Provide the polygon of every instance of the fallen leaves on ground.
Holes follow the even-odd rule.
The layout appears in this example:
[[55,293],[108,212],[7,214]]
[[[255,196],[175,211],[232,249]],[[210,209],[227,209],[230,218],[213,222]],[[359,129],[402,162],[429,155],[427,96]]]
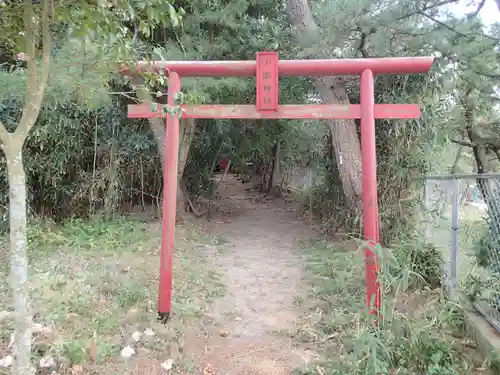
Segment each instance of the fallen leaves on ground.
[[81,365],[77,364],[76,364],[71,367],[70,372],[71,375],[79,375],[83,374],[84,369],[83,368]]
[[219,333],[221,337],[227,337],[229,334],[230,333],[226,330],[221,330]]
[[207,364],[204,369],[203,371],[203,375],[215,375],[215,370],[211,364]]

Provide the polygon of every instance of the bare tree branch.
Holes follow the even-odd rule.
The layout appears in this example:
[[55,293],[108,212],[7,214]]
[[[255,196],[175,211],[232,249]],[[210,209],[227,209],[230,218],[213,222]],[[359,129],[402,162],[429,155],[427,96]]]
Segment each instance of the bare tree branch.
[[452,140],[450,141],[461,146],[468,147],[473,147],[482,146],[494,151],[500,150],[500,143],[498,139],[482,137],[473,142],[469,142],[458,140]]
[[400,21],[411,17],[417,15],[421,14],[421,12],[424,12],[445,5],[458,2],[458,0],[445,0],[435,4],[427,5],[418,9],[414,10],[404,14],[397,18],[396,17],[396,21]]
[[493,150],[493,151],[495,154],[499,162],[500,160],[500,150],[496,149],[497,150]]
[[1,120],[0,122],[0,141],[2,142],[2,146],[3,146],[9,143],[11,135],[11,133],[7,131],[6,127],[5,126]]
[[377,29],[373,27],[368,30],[363,30],[363,28],[358,26],[358,30],[361,34],[360,35],[360,42],[357,49],[361,54],[363,58],[368,58],[371,56],[368,52],[368,40],[369,36],[375,33],[376,33]]
[[472,81],[462,74],[459,78],[481,93],[489,97],[490,100],[495,101],[500,101],[500,98],[496,96],[489,91],[481,87],[475,82]]
[[[486,2],[486,0],[481,0],[481,1],[478,5],[478,6],[475,11],[467,15],[467,18],[472,18],[477,16],[484,6]],[[500,0],[496,0],[498,1]]]
[[26,45],[25,46],[25,58],[27,66],[27,71],[28,79],[25,98],[25,104],[23,108],[20,124],[23,123],[23,119],[28,117],[31,109],[28,104],[31,103],[34,93],[34,89],[37,85],[36,53],[36,45],[35,18],[32,0],[24,0],[24,16],[25,38]]
[[[35,54],[36,52],[36,34],[34,31],[34,25],[33,18],[27,20],[25,15],[25,21],[30,25],[31,31],[31,41],[28,37],[28,30],[27,33],[27,44],[31,50],[31,56],[28,56],[28,70],[29,80],[28,78],[27,96],[20,122],[14,134],[20,134],[27,137],[29,131],[36,121],[38,117],[46,88],[50,71],[50,59],[52,51],[52,45],[51,22],[49,11],[53,12],[53,0],[44,0],[43,4],[41,22],[42,20],[43,49],[42,60],[40,64],[39,75],[37,71]],[[26,9],[26,13],[33,17],[33,9],[31,0],[24,0],[31,5]]]
[[499,42],[500,40],[500,39],[496,38],[485,33],[474,32],[466,34],[459,31],[453,27],[443,22],[428,14],[424,11],[420,11],[419,14],[426,18],[427,18],[435,23],[440,26],[464,38],[469,41],[472,41],[475,37],[479,36],[484,37],[491,40],[495,42]]
[[451,140],[451,142],[457,144],[461,146],[468,147],[473,147],[474,145],[472,143],[458,140]]
[[427,5],[400,15],[400,16],[390,20],[388,23],[378,23],[376,27],[383,27],[395,30],[405,34],[417,36],[423,36],[429,33],[412,33],[406,30],[398,30],[391,26],[394,22],[399,22],[420,14],[423,12],[432,10],[438,7],[458,2],[458,0],[445,0],[438,3]]
[[[483,70],[479,70],[472,66],[471,62],[466,62],[451,53],[446,54],[442,56],[460,65],[464,68],[470,70],[476,74],[490,78],[496,79],[500,78],[500,73],[487,72]],[[484,53],[488,52],[494,49],[495,47],[493,44],[483,48],[475,54],[474,58],[476,58]]]
[[360,43],[358,47],[358,49],[363,57],[366,58],[370,57],[366,49],[366,44],[367,34],[363,32],[362,31],[360,39]]

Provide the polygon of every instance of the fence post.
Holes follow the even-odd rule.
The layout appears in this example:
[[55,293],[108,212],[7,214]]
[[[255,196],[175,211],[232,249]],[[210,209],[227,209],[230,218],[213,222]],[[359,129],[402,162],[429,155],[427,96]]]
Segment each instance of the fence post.
[[430,239],[432,235],[432,231],[431,204],[431,195],[429,187],[429,180],[424,179],[423,208],[422,206],[423,212],[422,222],[424,226],[424,235],[426,239]]
[[450,253],[449,265],[448,274],[448,278],[447,282],[448,286],[451,290],[455,290],[458,286],[457,269],[458,253],[458,249],[459,241],[458,243],[459,225],[459,202],[460,198],[459,193],[459,183],[458,179],[453,179],[451,188],[452,190],[452,217],[451,223],[452,237]]

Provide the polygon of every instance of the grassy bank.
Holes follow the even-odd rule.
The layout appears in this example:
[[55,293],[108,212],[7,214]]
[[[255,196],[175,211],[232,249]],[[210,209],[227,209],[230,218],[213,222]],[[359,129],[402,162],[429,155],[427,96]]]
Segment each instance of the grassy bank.
[[[41,222],[30,225],[29,237],[30,249],[30,285],[33,301],[35,337],[34,349],[37,363],[42,357],[52,357],[56,364],[45,369],[62,374],[144,374],[155,373],[164,361],[173,359],[175,364],[182,364],[184,327],[191,319],[200,316],[214,298],[222,294],[224,289],[208,258],[216,251],[210,238],[199,229],[192,226],[178,227],[177,234],[174,267],[173,306],[173,319],[167,326],[157,323],[156,305],[159,262],[160,230],[159,223],[147,224],[131,219],[109,221],[94,217],[91,221],[70,221],[61,226]],[[7,282],[7,248],[3,245],[1,257],[0,311],[10,312],[10,293]],[[11,353],[8,345],[13,330],[11,319],[5,316],[0,326],[0,358]],[[128,345],[136,352],[125,360],[122,351]]]
[[464,336],[463,314],[460,307],[447,299],[440,288],[431,288],[410,282],[420,278],[411,271],[418,268],[418,264],[410,264],[400,255],[399,260],[391,259],[393,265],[384,277],[386,288],[384,311],[385,321],[379,329],[364,311],[364,268],[362,251],[353,251],[357,246],[352,244],[332,244],[320,242],[304,245],[307,261],[306,275],[310,286],[309,297],[301,303],[308,312],[296,337],[302,344],[316,349],[318,360],[309,371],[296,372],[301,375],[356,375],[367,374],[414,375],[489,374],[485,364],[480,362],[474,350],[475,344]]

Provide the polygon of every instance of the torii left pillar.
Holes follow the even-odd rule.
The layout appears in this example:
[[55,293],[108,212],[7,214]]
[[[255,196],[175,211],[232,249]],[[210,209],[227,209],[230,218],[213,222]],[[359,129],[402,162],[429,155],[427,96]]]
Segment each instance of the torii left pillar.
[[[179,115],[170,111],[165,112],[166,124],[166,134],[164,158],[163,200],[162,205],[163,212],[162,219],[161,249],[165,251],[160,251],[160,266],[158,308],[159,319],[164,323],[170,318],[172,294],[173,266],[172,268],[175,237],[176,205],[178,178],[179,123]],[[168,107],[172,109],[175,105],[175,99],[181,88],[181,83],[180,76],[175,72],[170,72],[168,79]]]

